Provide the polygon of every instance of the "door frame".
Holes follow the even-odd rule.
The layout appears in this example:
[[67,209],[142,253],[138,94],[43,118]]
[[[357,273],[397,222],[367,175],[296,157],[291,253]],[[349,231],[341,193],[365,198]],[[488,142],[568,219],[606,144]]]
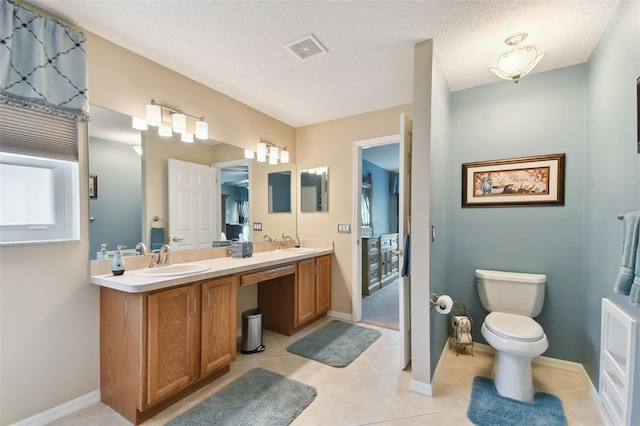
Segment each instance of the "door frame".
[[391,135],[368,139],[353,141],[353,182],[352,186],[354,190],[353,204],[352,208],[353,214],[352,222],[355,228],[352,234],[352,259],[356,259],[352,264],[352,322],[359,322],[362,318],[362,274],[361,235],[361,207],[360,205],[362,193],[362,150],[367,147],[381,146],[386,145],[400,143],[401,134]]

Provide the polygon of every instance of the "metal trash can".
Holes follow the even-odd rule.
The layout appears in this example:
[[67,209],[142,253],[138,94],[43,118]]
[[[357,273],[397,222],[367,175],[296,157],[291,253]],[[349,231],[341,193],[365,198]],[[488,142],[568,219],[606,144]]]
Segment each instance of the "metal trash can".
[[242,323],[241,352],[245,354],[260,352],[264,351],[266,347],[262,344],[262,309],[256,308],[242,312]]

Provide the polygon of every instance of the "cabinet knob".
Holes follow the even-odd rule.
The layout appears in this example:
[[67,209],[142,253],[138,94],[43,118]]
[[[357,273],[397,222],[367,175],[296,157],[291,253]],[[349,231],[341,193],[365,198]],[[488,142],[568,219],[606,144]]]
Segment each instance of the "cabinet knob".
[[403,250],[398,250],[394,251],[394,254],[402,256],[403,254]]

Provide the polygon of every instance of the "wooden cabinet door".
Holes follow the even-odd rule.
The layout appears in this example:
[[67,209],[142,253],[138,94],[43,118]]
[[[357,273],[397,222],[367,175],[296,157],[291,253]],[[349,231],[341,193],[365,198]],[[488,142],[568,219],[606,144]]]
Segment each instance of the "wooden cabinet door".
[[199,374],[200,320],[200,284],[195,284],[148,295],[148,328],[147,332],[148,340],[147,365],[147,404],[151,405],[185,387],[197,378]]
[[236,327],[236,291],[237,283],[235,277],[231,276],[206,281],[201,284],[202,290],[202,316],[201,365],[201,375],[204,376],[233,361],[236,353],[236,337],[235,333]]
[[331,305],[331,255],[316,257],[316,265],[315,269],[316,273],[316,304],[315,308],[316,314],[320,314],[329,310]]
[[302,324],[308,320],[312,319],[315,315],[315,296],[315,258],[299,261],[297,264],[297,281],[295,291],[295,326]]

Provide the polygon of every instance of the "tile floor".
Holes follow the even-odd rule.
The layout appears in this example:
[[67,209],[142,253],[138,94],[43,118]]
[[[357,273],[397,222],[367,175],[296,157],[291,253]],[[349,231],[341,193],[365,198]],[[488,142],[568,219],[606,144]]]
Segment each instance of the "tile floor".
[[[363,425],[374,424],[382,426],[429,425],[471,425],[466,416],[470,396],[473,377],[480,375],[489,377],[493,356],[476,350],[473,357],[469,353],[455,356],[455,348],[448,353],[432,398],[409,391],[410,372],[401,370],[397,366],[399,351],[398,331],[363,325],[382,331],[382,336],[346,368],[334,368],[287,352],[288,345],[332,320],[326,318],[294,336],[290,337],[264,331],[265,352],[251,355],[238,354],[229,374],[196,392],[143,424],[147,426],[162,425],[252,368],[259,366],[316,387],[318,396],[294,421],[293,425],[303,426],[320,425]],[[561,398],[570,426],[604,424],[580,375],[576,373],[549,367],[533,365],[535,390],[552,393]],[[128,421],[101,402],[54,422],[56,426],[108,426],[131,425]]]

